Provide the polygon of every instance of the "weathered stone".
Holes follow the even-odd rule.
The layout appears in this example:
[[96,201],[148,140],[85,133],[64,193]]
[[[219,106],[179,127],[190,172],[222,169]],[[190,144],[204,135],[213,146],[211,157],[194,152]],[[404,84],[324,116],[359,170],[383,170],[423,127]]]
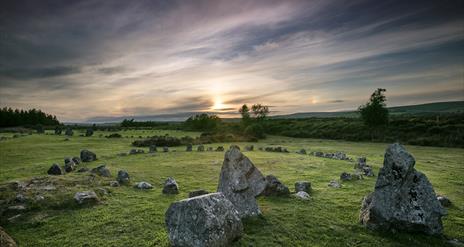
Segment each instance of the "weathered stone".
[[144,150],[142,149],[131,149],[129,152],[130,155],[141,154],[145,153],[144,152]]
[[233,241],[239,238],[243,232],[243,226],[238,213],[231,202],[221,193],[213,193],[187,199],[172,203],[166,212],[165,216],[165,220],[171,245],[174,246],[197,247],[213,247],[230,246]]
[[304,191],[308,193],[312,192],[311,191],[311,183],[308,181],[297,181],[295,184],[295,191],[296,193],[300,191]]
[[207,150],[208,151],[210,152],[213,151],[213,147],[208,147]]
[[186,152],[191,152],[193,147],[193,145],[191,144],[187,144],[186,147]]
[[224,151],[224,147],[222,146],[218,146],[216,150],[216,151],[223,152]]
[[353,179],[351,174],[347,173],[348,172],[343,172],[340,176],[340,180],[343,181],[349,181]]
[[276,177],[272,175],[269,175],[265,177],[266,182],[266,186],[263,192],[262,191],[262,195],[269,196],[288,196],[290,193],[288,187],[281,183]]
[[331,180],[328,185],[330,187],[337,188],[341,188],[342,186],[338,181],[332,180]]
[[169,152],[169,148],[166,146],[163,147],[163,152]]
[[24,203],[28,200],[27,199],[23,194],[17,194],[15,198],[15,201],[20,203]]
[[86,149],[82,150],[81,150],[80,154],[80,158],[82,161],[83,162],[88,162],[95,161],[97,158],[96,154],[88,150],[84,150]]
[[205,149],[203,145],[199,145],[197,148],[198,153],[199,152],[201,152],[205,151]]
[[347,160],[348,158],[345,153],[341,152],[337,152],[335,153],[334,153],[332,157],[335,159],[342,160]]
[[68,127],[65,132],[65,135],[68,136],[73,136],[73,130],[72,129]]
[[383,167],[380,169],[375,187],[375,191],[364,198],[362,205],[360,216],[360,222],[371,229],[378,230],[395,230],[411,232],[421,232],[433,235],[442,233],[443,229],[441,218],[447,212],[441,205],[437,198],[432,186],[424,174],[415,170],[415,160],[413,156],[406,151],[402,145],[395,143],[388,147],[385,154]]
[[128,172],[124,170],[119,170],[117,176],[117,180],[119,184],[129,184],[130,180],[130,178]]
[[443,207],[450,207],[452,203],[450,199],[449,201],[449,198],[446,197],[441,195],[439,195],[438,194],[437,199]]
[[162,193],[167,194],[177,194],[179,193],[178,189],[178,185],[175,179],[171,177],[169,177],[165,182],[162,192]]
[[81,163],[81,159],[78,157],[73,157],[71,160],[77,165],[79,165]]
[[246,146],[245,147],[245,151],[253,151],[254,150],[254,146],[252,145],[248,145]]
[[91,172],[100,176],[107,177],[111,177],[111,174],[108,168],[105,167],[107,166],[103,164],[97,167],[92,169]]
[[201,189],[200,190],[196,190],[191,192],[189,192],[189,198],[190,198],[202,195],[209,194],[209,192],[205,190]]
[[87,172],[90,170],[88,168],[84,167],[81,168],[76,171],[80,173]]
[[156,145],[150,145],[149,148],[149,153],[153,153],[157,152],[157,148]]
[[306,192],[304,191],[300,191],[295,194],[293,195],[299,199],[305,200],[309,200],[310,199],[310,195]]
[[65,172],[70,173],[68,172],[72,172],[75,168],[76,165],[75,164],[72,160],[69,160],[66,164],[65,162],[64,168]]
[[153,187],[150,183],[142,181],[142,182],[137,183],[134,187],[140,189],[152,189]]
[[322,152],[316,151],[318,152],[314,152],[314,156],[319,157],[324,157],[324,153]]
[[62,175],[63,173],[62,169],[61,168],[58,164],[54,164],[48,169],[47,173],[50,175]]
[[260,171],[255,167],[251,161],[236,148],[233,147],[226,152],[220,175],[218,187],[217,191],[223,193],[235,206],[241,218],[249,216],[255,216],[261,213],[257,204],[255,197],[262,193],[266,186],[266,180]]
[[54,131],[55,135],[61,135],[62,131],[62,129],[61,128],[57,126],[57,128],[56,126]]
[[119,187],[120,185],[118,181],[110,181],[109,184],[111,187]]
[[298,154],[302,154],[303,155],[307,154],[306,150],[304,149],[299,149],[301,150],[297,151]]
[[3,247],[17,247],[17,245],[13,238],[8,235],[4,229],[0,226],[0,246]]
[[97,195],[94,191],[86,191],[82,192],[76,192],[74,196],[74,198],[77,204],[83,205],[84,204],[94,204],[99,202],[99,199]]
[[87,127],[85,136],[89,137],[92,136],[94,132],[92,128],[88,128]]

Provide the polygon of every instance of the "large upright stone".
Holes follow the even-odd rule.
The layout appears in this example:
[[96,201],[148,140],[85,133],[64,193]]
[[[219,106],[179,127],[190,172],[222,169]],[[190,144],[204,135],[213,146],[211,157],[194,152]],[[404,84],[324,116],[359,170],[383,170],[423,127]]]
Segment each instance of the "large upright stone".
[[423,232],[427,234],[441,234],[443,231],[441,217],[447,213],[442,207],[437,199],[436,195],[431,184],[423,173],[416,171],[414,167],[415,163],[414,157],[406,151],[402,145],[396,143],[389,146],[386,151],[384,159],[384,164],[379,173],[375,187],[375,191],[364,198],[362,205],[360,216],[360,222],[371,229],[378,230],[389,230],[393,229],[401,231],[416,232]]
[[266,187],[266,180],[262,174],[245,155],[242,154],[239,149],[233,146],[226,152],[220,175],[218,187],[217,191],[223,193],[234,205],[238,212],[241,218],[251,216],[255,216],[261,213],[257,204],[255,197],[261,194]]
[[221,193],[213,193],[187,199],[172,203],[166,212],[165,216],[165,220],[169,238],[172,246],[201,247],[209,247],[230,246],[231,242],[239,238],[243,232],[243,226],[237,211],[229,200]]
[[165,182],[162,192],[164,194],[178,194],[179,192],[178,185],[175,179],[171,177],[169,177]]

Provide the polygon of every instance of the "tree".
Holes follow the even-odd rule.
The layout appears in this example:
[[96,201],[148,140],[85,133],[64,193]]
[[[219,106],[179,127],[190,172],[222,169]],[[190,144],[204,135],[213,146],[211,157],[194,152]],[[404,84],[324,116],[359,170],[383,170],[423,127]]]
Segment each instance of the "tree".
[[205,131],[209,131],[217,129],[221,121],[221,120],[218,116],[213,114],[209,115],[205,113],[197,115],[188,118],[185,122],[185,126],[189,129],[194,130]]
[[250,111],[247,105],[245,103],[239,110],[240,115],[241,113],[242,119],[242,123],[244,126],[245,128],[249,124],[251,119],[250,115]]
[[366,126],[368,126],[371,131],[371,136],[373,140],[373,134],[378,131],[380,127],[385,126],[388,122],[389,113],[386,107],[386,97],[383,92],[386,92],[386,89],[379,88],[373,92],[369,100],[366,104],[362,105],[358,108],[361,118]]
[[255,118],[259,122],[265,119],[269,113],[269,107],[264,105],[258,104],[254,104],[252,107],[252,111]]

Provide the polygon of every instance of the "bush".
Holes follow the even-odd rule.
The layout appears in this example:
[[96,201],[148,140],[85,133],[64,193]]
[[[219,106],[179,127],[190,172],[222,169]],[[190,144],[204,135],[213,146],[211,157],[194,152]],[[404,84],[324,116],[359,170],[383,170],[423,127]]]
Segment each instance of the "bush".
[[111,134],[106,136],[106,138],[122,138],[122,135],[118,133],[113,133]]
[[244,131],[246,135],[254,137],[260,139],[265,137],[264,129],[262,125],[260,124],[252,124],[245,128],[245,131]]

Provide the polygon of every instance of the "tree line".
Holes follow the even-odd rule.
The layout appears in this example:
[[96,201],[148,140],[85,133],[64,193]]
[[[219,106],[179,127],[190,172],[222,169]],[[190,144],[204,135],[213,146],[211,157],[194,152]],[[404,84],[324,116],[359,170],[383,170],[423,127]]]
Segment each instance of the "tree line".
[[57,120],[56,116],[42,112],[41,110],[33,109],[26,110],[20,109],[14,109],[14,110],[10,107],[5,107],[0,109],[0,127],[28,126],[35,125],[42,125],[47,126],[58,125],[61,123]]

